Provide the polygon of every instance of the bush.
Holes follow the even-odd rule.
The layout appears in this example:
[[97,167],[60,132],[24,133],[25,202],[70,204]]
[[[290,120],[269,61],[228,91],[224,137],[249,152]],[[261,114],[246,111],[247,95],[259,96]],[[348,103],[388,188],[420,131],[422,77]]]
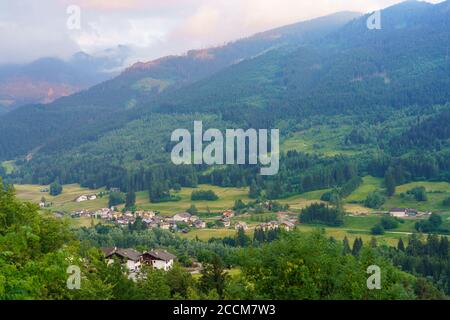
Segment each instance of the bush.
[[61,184],[57,181],[56,181],[50,185],[49,195],[56,196],[62,193],[63,188]]
[[364,202],[364,205],[369,208],[377,209],[381,207],[384,204],[385,200],[384,196],[378,191],[374,191],[369,194]]
[[386,230],[394,229],[398,227],[399,223],[397,219],[393,217],[388,216],[384,216],[381,220],[380,225]]
[[421,186],[422,187],[417,187],[407,191],[407,194],[410,195],[414,196],[415,200],[420,202],[427,201],[427,196],[425,187]]
[[117,192],[111,192],[109,195],[109,203],[108,205],[111,209],[111,207],[119,205],[125,203],[125,196],[123,193]]
[[429,218],[428,220],[424,220],[416,222],[415,227],[417,231],[426,233],[439,231],[442,232],[448,232],[448,230],[443,228],[441,228],[442,222],[443,224],[442,218],[440,215],[436,214],[432,214]]
[[217,200],[220,198],[211,190],[202,190],[198,191],[193,191],[191,195],[191,200],[194,201],[200,200],[213,201]]
[[371,228],[371,233],[374,235],[383,235],[385,232],[385,230],[381,224],[376,224],[375,226]]

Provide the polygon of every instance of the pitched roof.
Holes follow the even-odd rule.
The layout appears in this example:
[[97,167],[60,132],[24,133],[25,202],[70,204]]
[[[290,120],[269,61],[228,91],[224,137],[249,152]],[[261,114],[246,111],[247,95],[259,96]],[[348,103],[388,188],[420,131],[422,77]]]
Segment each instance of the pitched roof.
[[191,214],[186,212],[181,212],[183,213],[178,213],[174,216],[176,216],[184,218],[190,218],[192,215]]
[[129,260],[136,261],[140,260],[142,253],[134,249],[130,248],[126,249],[114,248],[102,248],[103,253],[104,253],[107,258],[112,256],[113,255],[117,255],[121,257],[125,258]]
[[289,221],[284,221],[281,223],[289,227],[294,227],[295,226],[294,223],[293,223]]
[[407,209],[401,208],[393,208],[389,210],[391,211],[389,212],[403,212],[407,211]]
[[158,260],[168,261],[176,259],[176,256],[166,251],[158,250],[153,250],[149,252],[145,252],[144,255],[147,254],[154,258]]

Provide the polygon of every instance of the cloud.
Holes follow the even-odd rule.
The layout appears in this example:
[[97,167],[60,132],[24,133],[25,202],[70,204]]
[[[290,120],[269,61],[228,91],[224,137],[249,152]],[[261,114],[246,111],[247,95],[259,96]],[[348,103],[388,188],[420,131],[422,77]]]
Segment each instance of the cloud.
[[[66,57],[80,49],[89,53],[123,44],[133,48],[135,53],[130,62],[138,60],[149,60],[168,54],[178,54],[194,48],[203,48],[243,37],[272,28],[344,10],[368,12],[400,2],[400,0],[215,0],[31,0],[2,0],[0,4],[0,63],[23,62],[45,56]],[[81,10],[81,30],[67,30],[66,23],[68,16],[66,10],[68,5],[78,5]]]

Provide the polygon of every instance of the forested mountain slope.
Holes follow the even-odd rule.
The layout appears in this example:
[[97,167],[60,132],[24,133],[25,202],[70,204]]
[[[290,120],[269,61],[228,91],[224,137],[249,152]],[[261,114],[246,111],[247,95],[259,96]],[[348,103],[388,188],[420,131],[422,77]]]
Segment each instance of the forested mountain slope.
[[[443,179],[450,176],[450,164],[445,161],[449,149],[447,123],[442,130],[432,130],[432,142],[426,139],[427,133],[413,133],[414,128],[421,131],[428,130],[434,122],[446,118],[450,97],[450,62],[448,58],[450,33],[450,1],[434,5],[413,1],[408,1],[382,10],[382,30],[368,30],[366,24],[369,15],[356,19],[341,27],[313,39],[275,48],[224,68],[203,79],[200,74],[193,83],[176,75],[180,81],[161,90],[129,92],[134,72],[152,77],[164,77],[168,69],[162,66],[172,58],[165,59],[158,65],[136,66],[139,70],[129,70],[120,77],[81,94],[62,99],[52,106],[36,108],[38,116],[24,107],[0,120],[0,158],[7,159],[20,156],[38,147],[31,161],[17,161],[22,170],[13,177],[31,182],[47,183],[58,177],[65,182],[83,182],[91,187],[106,184],[127,186],[127,169],[143,170],[159,162],[167,162],[170,149],[170,131],[176,128],[191,128],[193,120],[205,120],[208,126],[219,128],[231,127],[279,127],[284,138],[295,132],[321,126],[343,131],[344,138],[336,143],[353,150],[353,161],[360,171],[382,177],[390,167],[404,173],[398,177],[399,182],[414,178]],[[346,168],[350,173],[343,179],[332,178],[334,167],[342,169],[341,163],[351,161],[339,159],[323,160],[319,167],[303,166],[305,160],[320,163],[317,159],[292,154],[283,160],[290,162],[280,167],[281,172],[275,184],[289,183],[278,190],[278,194],[298,192],[345,182],[355,176],[355,168]],[[230,169],[231,180],[249,184],[253,178],[253,172]],[[334,132],[325,130],[322,135],[334,138]],[[173,172],[169,170],[162,175],[167,181]],[[426,155],[419,153],[425,146],[430,152]],[[188,170],[182,174],[192,175],[192,171]],[[306,168],[312,172],[297,172]]]
[[131,120],[141,116],[141,112],[133,109],[144,101],[149,103],[162,92],[170,91],[201,79],[229,66],[261,54],[270,49],[286,46],[294,46],[311,42],[335,30],[360,14],[356,13],[343,12],[325,17],[292,25],[261,33],[220,47],[202,50],[193,50],[182,56],[170,56],[146,63],[138,63],[128,69],[115,79],[105,82],[85,91],[60,99],[49,105],[32,105],[23,107],[0,118],[0,159],[7,159],[19,156],[23,156],[37,148],[66,149],[86,141],[92,141],[109,130],[121,127]]
[[450,100],[450,64],[448,56],[450,33],[448,2],[436,6],[412,1],[403,3],[385,10],[381,13],[383,26],[382,30],[367,30],[366,23],[368,16],[358,19],[313,45],[303,46],[294,52],[279,50],[232,67],[206,80],[182,89],[167,97],[161,105],[161,111],[192,112],[197,110],[231,113],[234,106],[245,106],[236,113],[236,119],[242,119],[242,112],[246,113],[249,107],[249,118],[256,115],[250,107],[261,106],[257,113],[267,111],[271,119],[302,117],[318,114],[366,113],[368,108],[381,107],[404,107],[412,105],[428,105],[445,103]]

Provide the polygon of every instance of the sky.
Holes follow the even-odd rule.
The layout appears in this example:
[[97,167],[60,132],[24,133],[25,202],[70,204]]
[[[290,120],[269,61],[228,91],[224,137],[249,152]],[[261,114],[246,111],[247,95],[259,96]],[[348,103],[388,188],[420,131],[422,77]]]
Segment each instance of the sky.
[[[83,51],[92,54],[121,45],[130,46],[132,53],[126,63],[130,64],[137,61],[147,61],[170,54],[181,54],[191,49],[199,49],[218,45],[276,27],[345,10],[368,13],[402,1],[400,0],[38,0],[0,0],[0,64],[29,62],[38,58],[51,56],[66,59],[76,52]],[[79,9],[79,13],[70,10],[74,6]],[[442,0],[426,0],[435,3]]]

